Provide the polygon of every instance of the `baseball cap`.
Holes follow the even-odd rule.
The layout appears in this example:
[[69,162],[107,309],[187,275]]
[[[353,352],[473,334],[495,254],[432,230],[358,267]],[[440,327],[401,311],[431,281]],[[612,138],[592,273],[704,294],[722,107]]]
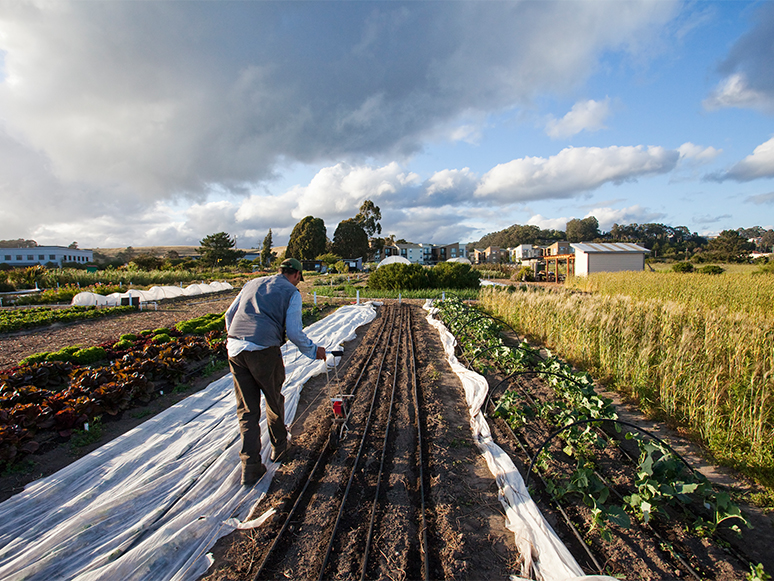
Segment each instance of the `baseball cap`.
[[302,265],[300,261],[294,258],[287,258],[281,263],[280,268],[287,268],[295,270],[302,274],[300,279],[303,282],[303,273],[302,273],[303,269]]

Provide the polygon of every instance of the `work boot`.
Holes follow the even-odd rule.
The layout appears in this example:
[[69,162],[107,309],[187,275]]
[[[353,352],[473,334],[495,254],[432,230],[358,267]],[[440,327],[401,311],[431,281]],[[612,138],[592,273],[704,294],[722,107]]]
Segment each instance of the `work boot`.
[[242,464],[242,475],[241,484],[247,486],[252,486],[257,483],[266,472],[266,468],[261,462],[256,464]]
[[285,442],[285,443],[276,447],[273,446],[270,458],[272,462],[285,462],[291,459],[294,451],[293,445],[289,442]]

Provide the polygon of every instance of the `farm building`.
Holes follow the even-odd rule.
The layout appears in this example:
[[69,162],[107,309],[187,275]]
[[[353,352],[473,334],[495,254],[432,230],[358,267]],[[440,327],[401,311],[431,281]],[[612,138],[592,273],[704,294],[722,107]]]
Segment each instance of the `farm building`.
[[92,250],[81,249],[58,246],[37,246],[28,248],[4,248],[0,249],[0,262],[5,263],[13,267],[25,267],[37,265],[44,265],[52,263],[62,267],[62,264],[71,262],[83,264],[91,263],[93,260],[93,254]]
[[630,243],[574,243],[570,245],[574,251],[575,257],[574,261],[575,265],[574,272],[576,276],[584,276],[590,273],[600,272],[635,271],[644,270],[645,257],[650,251],[646,248]]

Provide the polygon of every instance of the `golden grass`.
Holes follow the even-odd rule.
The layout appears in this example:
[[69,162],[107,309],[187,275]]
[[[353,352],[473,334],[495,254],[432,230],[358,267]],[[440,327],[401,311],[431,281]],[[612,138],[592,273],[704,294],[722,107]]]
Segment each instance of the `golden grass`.
[[[543,344],[610,383],[612,387],[637,399],[643,409],[659,412],[694,432],[721,462],[738,468],[771,487],[774,483],[774,319],[721,305],[714,308],[692,294],[666,294],[673,300],[597,293],[587,294],[565,290],[561,292],[506,292],[488,288],[481,296],[481,304],[485,309],[503,318],[528,337]],[[712,304],[729,291],[715,290]],[[729,302],[737,304],[728,293]]]
[[732,313],[739,313],[763,319],[774,320],[774,276],[766,274],[753,274],[757,267],[750,265],[723,265],[724,268],[739,267],[735,273],[728,271],[720,275],[666,272],[612,272],[591,274],[587,277],[571,277],[566,282],[565,287],[611,296],[624,295],[641,300],[655,299],[663,301],[672,301]]

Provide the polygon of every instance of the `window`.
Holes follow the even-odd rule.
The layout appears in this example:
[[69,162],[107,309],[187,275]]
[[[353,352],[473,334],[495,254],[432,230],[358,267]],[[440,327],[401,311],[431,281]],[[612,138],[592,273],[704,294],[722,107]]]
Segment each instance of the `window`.
[[22,259],[22,255],[16,255],[16,260],[17,260],[21,261]]
[[45,259],[45,255],[41,254],[37,256],[39,260],[43,260]]
[[12,258],[12,256],[10,255],[4,255],[4,259],[7,261],[10,261]]
[[50,254],[49,257],[50,260],[56,260],[56,255],[54,254]]
[[27,255],[27,260],[34,260],[34,255]]

